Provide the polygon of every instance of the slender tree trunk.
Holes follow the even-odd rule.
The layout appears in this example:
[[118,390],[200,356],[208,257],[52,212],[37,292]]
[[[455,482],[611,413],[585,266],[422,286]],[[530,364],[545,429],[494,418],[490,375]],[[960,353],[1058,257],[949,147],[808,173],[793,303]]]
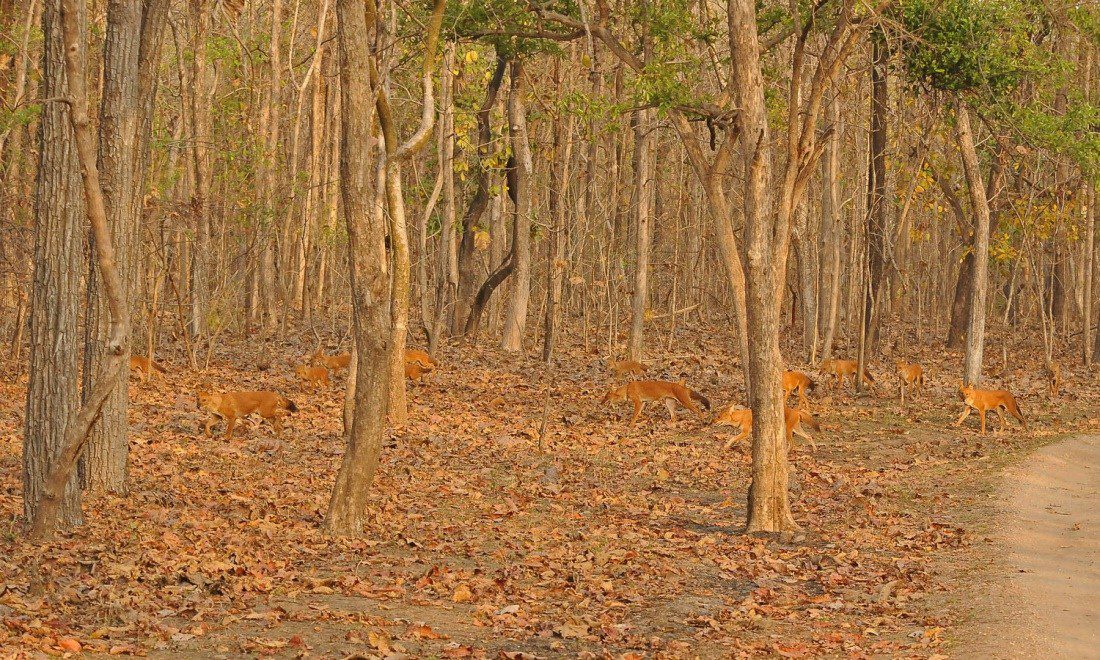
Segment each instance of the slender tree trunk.
[[868,182],[868,212],[867,221],[868,269],[869,282],[866,291],[864,318],[867,347],[873,350],[877,349],[879,341],[879,330],[885,297],[885,256],[887,252],[887,223],[890,201],[886,194],[886,168],[888,89],[887,72],[889,55],[883,38],[872,36],[871,99],[870,163]]
[[390,287],[385,242],[387,224],[372,211],[367,184],[369,180],[373,90],[369,86],[370,74],[369,54],[364,45],[370,42],[372,27],[362,0],[336,0],[341,102],[342,142],[340,164],[340,185],[349,239],[349,261],[353,303],[356,364],[352,419],[348,433],[348,444],[331,496],[325,522],[328,532],[339,535],[355,535],[361,532],[366,521],[369,486],[373,480],[382,446],[389,395],[391,353],[393,349],[392,327],[389,314]]
[[652,110],[645,109],[634,111],[635,159],[634,167],[635,241],[635,264],[632,303],[632,320],[627,343],[627,359],[642,361],[645,317],[648,300],[648,278],[651,237],[651,213],[654,179],[650,171],[652,144]]
[[[840,204],[839,162],[841,149],[841,136],[843,128],[840,121],[840,91],[835,91],[829,105],[830,122],[832,133],[828,141],[823,171],[822,198],[822,251],[828,255],[828,266],[822,269],[820,290],[822,302],[820,308],[821,359],[831,359],[838,317],[841,285],[843,219]],[[828,304],[823,301],[828,290]]]
[[[552,357],[560,323],[560,307],[565,263],[563,259],[565,247],[565,215],[564,190],[569,179],[573,140],[574,116],[570,114],[568,123],[564,120],[560,111],[553,121],[553,162],[550,173],[551,179],[548,194],[548,202],[551,226],[547,244],[546,279],[546,298],[542,358],[549,363]],[[559,98],[563,92],[563,79],[560,61],[555,63],[554,76]]]
[[212,137],[212,101],[209,90],[210,82],[206,49],[212,14],[211,0],[195,0],[191,5],[193,28],[191,74],[192,89],[187,92],[190,102],[190,112],[192,144],[192,177],[194,183],[191,198],[191,209],[195,224],[190,276],[190,331],[193,336],[201,336],[207,333],[207,319],[211,289],[211,212],[210,185],[212,177],[212,163],[210,152]]
[[510,92],[508,102],[508,113],[510,142],[515,162],[514,192],[516,220],[512,246],[512,259],[514,266],[512,293],[506,313],[502,342],[502,349],[514,352],[522,349],[530,296],[531,248],[531,202],[530,183],[532,176],[533,166],[529,143],[523,94],[523,83],[524,77],[523,60],[517,59],[512,64]]
[[477,252],[475,230],[489,202],[491,177],[487,160],[493,149],[493,136],[491,126],[491,116],[507,68],[508,58],[498,57],[494,71],[487,84],[486,97],[477,113],[476,120],[478,128],[478,154],[479,164],[475,174],[475,191],[468,205],[462,221],[461,240],[457,254],[458,288],[452,312],[451,335],[461,335],[468,331],[471,307],[478,291]]
[[[85,206],[83,186],[79,173],[76,139],[70,121],[70,107],[63,102],[45,103],[39,123],[39,162],[36,204],[34,275],[30,304],[30,357],[24,433],[23,462],[24,514],[29,522],[37,516],[48,474],[57,466],[64,441],[75,422],[78,407],[77,372],[80,351],[78,325],[82,273]],[[42,92],[45,98],[68,98],[71,90],[65,64],[65,48],[62,35],[61,0],[45,0],[42,16],[43,51],[42,64]],[[81,524],[80,491],[75,478],[66,485],[60,507],[61,522],[66,527]],[[86,51],[82,40],[73,56],[79,60],[81,72],[85,70]],[[87,18],[83,12],[74,18],[83,34]]]
[[975,386],[980,382],[984,341],[988,279],[988,268],[990,211],[979,163],[966,102],[960,98],[956,100],[956,135],[962,158],[973,210],[975,215],[975,229],[974,234],[972,287],[964,373],[964,382]]

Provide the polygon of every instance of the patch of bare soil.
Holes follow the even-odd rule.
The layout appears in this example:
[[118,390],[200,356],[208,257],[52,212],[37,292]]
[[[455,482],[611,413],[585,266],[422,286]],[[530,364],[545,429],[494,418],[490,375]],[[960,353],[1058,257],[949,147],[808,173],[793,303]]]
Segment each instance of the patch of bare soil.
[[972,625],[960,632],[959,656],[993,658],[1100,658],[1100,435],[1074,437],[1039,449],[1025,460],[1007,469],[998,492],[998,520],[993,533],[993,565],[980,598],[974,604]]

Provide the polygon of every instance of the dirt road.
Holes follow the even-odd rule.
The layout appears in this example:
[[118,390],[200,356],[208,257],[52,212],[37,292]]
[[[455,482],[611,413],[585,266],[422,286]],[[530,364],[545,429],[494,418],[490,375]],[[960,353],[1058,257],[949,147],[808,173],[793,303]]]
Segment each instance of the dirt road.
[[1001,519],[994,529],[1000,557],[997,579],[990,585],[984,602],[975,608],[976,625],[973,634],[964,636],[957,657],[1034,658],[1100,658],[1100,436],[1081,436],[1042,448],[1029,458],[1007,470],[999,495],[1003,510]]

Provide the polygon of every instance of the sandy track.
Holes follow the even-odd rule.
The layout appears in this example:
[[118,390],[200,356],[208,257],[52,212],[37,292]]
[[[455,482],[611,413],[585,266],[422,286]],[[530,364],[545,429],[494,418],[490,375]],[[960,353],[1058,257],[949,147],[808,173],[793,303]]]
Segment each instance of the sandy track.
[[1100,436],[1081,436],[1045,447],[1007,471],[999,495],[1005,511],[995,529],[1002,553],[1003,574],[988,591],[988,607],[976,606],[977,631],[958,650],[958,657],[1033,658],[1100,658]]

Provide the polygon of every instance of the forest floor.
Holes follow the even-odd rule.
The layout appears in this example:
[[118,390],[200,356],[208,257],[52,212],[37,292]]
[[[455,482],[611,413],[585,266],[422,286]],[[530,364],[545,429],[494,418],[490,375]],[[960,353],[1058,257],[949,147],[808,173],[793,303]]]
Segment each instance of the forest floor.
[[[668,657],[737,655],[943,657],[976,621],[974,592],[1000,575],[990,565],[999,543],[997,494],[1004,470],[1043,445],[1099,426],[1091,376],[1070,379],[1066,395],[1050,400],[1037,365],[1025,365],[990,378],[1016,391],[1033,430],[977,435],[975,414],[961,430],[949,426],[963,408],[954,393],[961,358],[938,349],[922,359],[930,378],[925,396],[902,411],[891,384],[870,397],[816,390],[809,405],[823,426],[816,453],[801,445],[792,452],[794,514],[804,531],[768,539],[743,534],[750,463],[747,443],[723,451],[733,432],[687,414],[674,424],[659,406],[634,428],[626,424],[629,406],[608,410],[598,400],[611,383],[603,357],[578,345],[563,346],[558,369],[550,374],[537,360],[462,342],[448,346],[428,383],[410,387],[410,425],[394,432],[382,455],[369,527],[360,539],[329,539],[319,530],[341,453],[342,387],[310,394],[292,379],[292,366],[313,350],[312,338],[296,342],[229,342],[219,346],[206,373],[189,372],[181,352],[162,351],[170,373],[162,380],[132,380],[131,490],[128,495],[85,497],[85,525],[41,548],[21,539],[21,444],[26,375],[0,382],[0,656],[7,652],[59,653],[78,644],[89,652],[213,656],[548,657],[559,656]],[[650,376],[684,380],[719,408],[743,397],[730,336],[684,326],[676,338],[676,352],[651,359]],[[282,439],[256,420],[230,440],[203,437],[193,391],[205,379],[222,389],[278,389],[296,401],[302,412],[290,418]],[[880,383],[893,383],[893,354],[871,362]],[[539,429],[549,389],[549,422],[539,452]]]

